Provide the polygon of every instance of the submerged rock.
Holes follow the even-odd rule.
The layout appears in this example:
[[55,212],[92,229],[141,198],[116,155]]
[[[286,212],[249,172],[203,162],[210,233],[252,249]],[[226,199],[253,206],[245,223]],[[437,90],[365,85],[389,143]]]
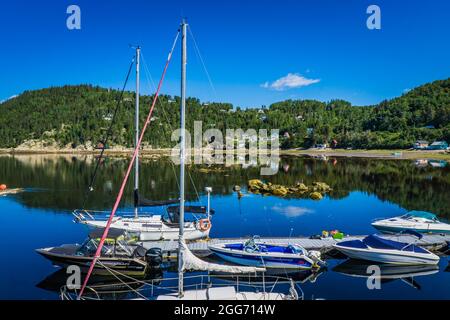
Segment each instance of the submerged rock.
[[258,179],[248,180],[248,186],[250,190],[258,190],[262,188],[265,184],[260,180]]
[[258,179],[253,179],[248,181],[248,190],[251,192],[264,195],[268,195],[283,196],[292,195],[302,197],[306,197],[308,196],[312,199],[317,200],[321,200],[324,194],[332,190],[330,186],[325,183],[321,182],[314,182],[312,186],[308,186],[302,183],[299,183],[295,186],[285,186],[277,184],[265,183]]
[[313,192],[310,194],[310,198],[313,200],[320,200],[324,197],[323,196],[321,193],[317,192]]
[[328,192],[332,190],[332,188],[330,186],[323,182],[314,182],[313,185],[313,190],[315,191],[324,192]]
[[274,195],[283,196],[287,195],[289,192],[289,191],[286,187],[279,185],[274,185],[276,186],[272,186],[272,192]]

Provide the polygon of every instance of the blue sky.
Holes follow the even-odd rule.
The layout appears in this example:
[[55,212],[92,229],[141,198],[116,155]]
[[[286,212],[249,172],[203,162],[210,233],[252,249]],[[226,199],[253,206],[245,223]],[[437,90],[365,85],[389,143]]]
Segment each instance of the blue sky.
[[[133,52],[127,44],[138,43],[143,47],[143,54],[154,80],[158,79],[181,18],[186,17],[199,47],[215,89],[211,88],[193,45],[192,38],[188,38],[188,94],[206,101],[221,101],[244,107],[265,105],[285,99],[317,99],[326,101],[335,98],[345,99],[357,105],[367,105],[377,103],[384,99],[401,95],[404,91],[424,83],[450,77],[450,2],[441,0],[398,0],[392,1],[370,0],[302,0],[216,1],[74,0],[42,1],[17,0],[0,2],[0,101],[27,90],[66,84],[92,83],[107,87],[120,88]],[[163,87],[164,93],[179,94],[179,49],[177,51]],[[71,3],[81,7],[81,30],[68,30],[66,26],[66,9]],[[375,3],[381,8],[381,30],[368,30],[366,8]],[[143,92],[152,92],[143,72]],[[293,87],[286,88],[283,83]]]

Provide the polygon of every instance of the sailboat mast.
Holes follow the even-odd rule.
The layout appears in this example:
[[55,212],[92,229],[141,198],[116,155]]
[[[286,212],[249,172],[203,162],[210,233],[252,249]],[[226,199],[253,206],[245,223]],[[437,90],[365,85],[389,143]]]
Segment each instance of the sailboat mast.
[[[139,126],[139,109],[140,87],[140,51],[141,49],[138,45],[136,48],[136,95],[135,118],[135,148],[138,144],[140,135]],[[135,171],[134,186],[135,208],[134,207],[135,217],[139,216],[138,215],[138,204],[139,180],[139,149],[136,155],[134,166]]]
[[186,45],[186,34],[187,24],[183,19],[181,26],[182,30],[182,45],[181,78],[181,113],[180,120],[181,130],[180,153],[180,194],[179,239],[178,268],[179,278],[178,289],[178,293],[181,298],[183,295],[184,280],[183,278],[183,258],[184,226],[185,192],[185,120],[186,86],[186,66],[187,62]]

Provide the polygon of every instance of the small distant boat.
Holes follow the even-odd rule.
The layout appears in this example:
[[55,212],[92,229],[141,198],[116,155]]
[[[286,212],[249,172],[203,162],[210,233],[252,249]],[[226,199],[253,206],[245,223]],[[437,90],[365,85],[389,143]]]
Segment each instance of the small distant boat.
[[[400,265],[434,265],[438,264],[440,258],[436,255],[425,249],[418,246],[413,243],[404,243],[383,238],[377,235],[370,235],[361,240],[352,240],[340,242],[333,245],[335,249],[341,252],[350,258],[360,260],[372,261],[380,263]],[[407,232],[416,236],[420,239],[423,236],[414,232]]]
[[[162,260],[156,252],[156,259],[154,249],[147,250],[142,246],[135,244],[131,244],[125,240],[123,231],[117,230],[110,230],[107,241],[103,247],[101,255],[93,271],[95,275],[107,275],[112,276],[110,270],[118,271],[123,274],[140,276],[138,275],[144,275],[151,269],[151,265],[155,264],[156,260]],[[94,258],[103,230],[96,229],[90,233],[87,240],[82,244],[69,244],[53,247],[38,249],[36,251],[54,264],[63,267],[74,265],[79,266],[82,272],[86,272],[89,268]]]
[[279,268],[294,269],[309,270],[315,267],[320,260],[320,253],[313,251],[309,252],[305,249],[297,245],[285,244],[271,244],[260,242],[255,237],[245,242],[225,243],[208,246],[209,250],[224,260],[241,265],[270,268]]
[[26,190],[22,188],[8,189],[4,188],[6,189],[0,189],[0,197],[2,196],[13,195],[21,193],[25,191]]
[[404,215],[397,217],[392,218],[375,220],[371,225],[382,232],[389,233],[396,233],[407,230],[412,230],[419,233],[439,233],[450,234],[450,224],[439,221],[437,217],[433,214],[428,212],[420,211],[410,211]]

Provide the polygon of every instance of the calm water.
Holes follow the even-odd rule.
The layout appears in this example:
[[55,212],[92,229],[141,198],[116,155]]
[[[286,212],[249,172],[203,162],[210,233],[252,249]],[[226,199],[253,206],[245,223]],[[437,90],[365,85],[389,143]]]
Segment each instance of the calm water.
[[[284,198],[246,194],[240,201],[232,190],[234,185],[241,185],[245,194],[248,179],[259,178],[259,169],[255,167],[244,169],[237,167],[223,168],[207,173],[198,166],[188,168],[197,190],[201,191],[207,186],[213,187],[212,206],[216,210],[211,237],[233,237],[250,235],[271,236],[306,235],[319,234],[323,230],[339,229],[350,234],[365,234],[375,232],[369,224],[374,218],[395,216],[412,209],[430,211],[447,220],[450,215],[450,166],[442,168],[416,167],[414,161],[399,160],[351,159],[340,158],[324,160],[291,157],[281,159],[279,174],[264,179],[276,183],[291,185],[302,181],[307,184],[317,181],[326,182],[334,188],[333,192],[321,201],[314,201],[307,199]],[[3,256],[0,268],[0,299],[58,299],[58,293],[47,284],[41,282],[58,270],[33,251],[37,248],[84,241],[87,232],[85,228],[72,222],[71,210],[82,206],[86,188],[95,165],[95,159],[89,156],[83,157],[30,156],[22,155],[14,157],[0,156],[0,182],[12,187],[26,187],[27,192],[14,196],[0,197],[0,230],[4,240]],[[447,257],[442,257],[438,272],[428,272],[414,278],[413,287],[410,280],[395,279],[383,282],[381,290],[367,290],[365,278],[350,276],[344,273],[355,273],[355,266],[341,265],[345,260],[329,260],[327,269],[320,274],[314,283],[307,281],[301,285],[307,298],[316,297],[328,299],[450,299],[450,275]],[[157,200],[178,197],[177,179],[173,171],[178,172],[166,159],[144,161],[142,165],[141,191],[148,198]],[[99,210],[110,210],[127,164],[126,160],[109,158],[104,162],[94,190],[87,200],[86,207]],[[187,194],[193,203],[206,203],[203,194],[197,202],[194,184],[189,184]],[[132,199],[129,195],[123,202],[123,209],[130,208]],[[131,195],[131,184],[127,193]],[[157,209],[152,212],[163,212]]]

